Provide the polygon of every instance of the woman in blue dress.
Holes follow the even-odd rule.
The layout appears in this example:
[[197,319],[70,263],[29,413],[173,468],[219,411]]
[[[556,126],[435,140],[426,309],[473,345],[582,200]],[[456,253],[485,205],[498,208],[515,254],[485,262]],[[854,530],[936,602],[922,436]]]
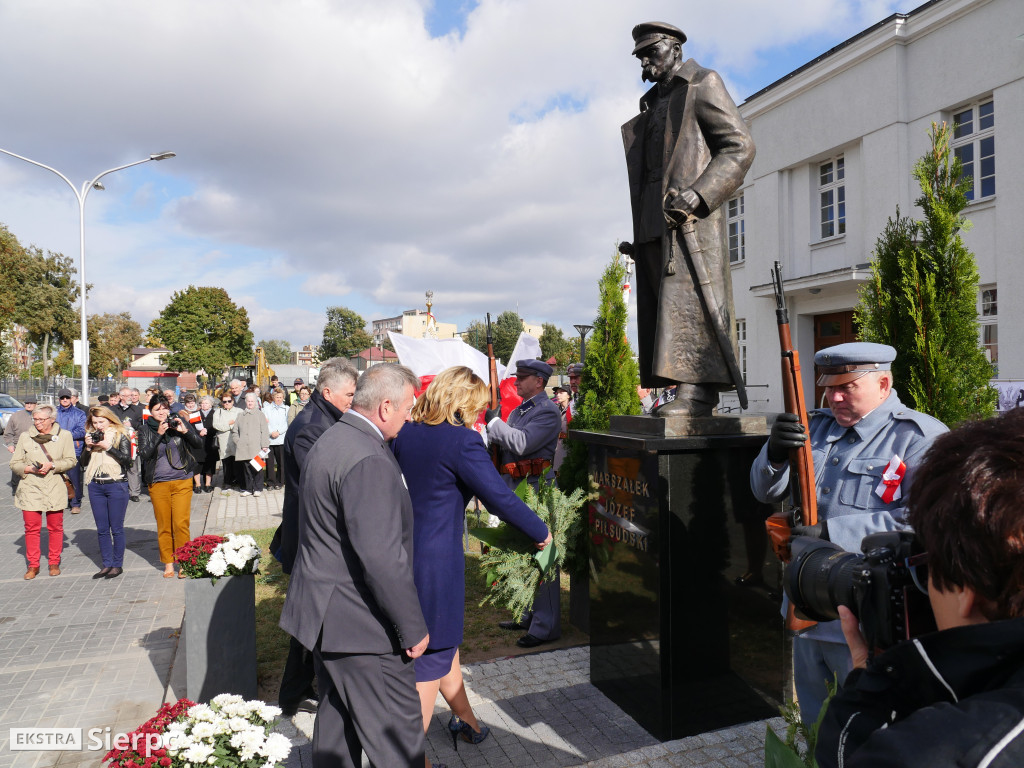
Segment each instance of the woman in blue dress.
[[439,373],[413,407],[412,423],[406,425],[392,444],[407,483],[414,510],[413,570],[420,603],[430,634],[430,646],[424,655],[415,660],[416,684],[422,706],[425,731],[429,725],[438,690],[454,713],[448,726],[456,746],[460,738],[469,743],[480,743],[490,731],[476,721],[467,697],[460,668],[458,647],[463,638],[465,592],[463,538],[466,506],[475,495],[489,512],[521,530],[542,549],[552,540],[549,531],[537,515],[508,489],[492,463],[482,437],[472,426],[488,404],[488,386],[467,367],[457,366]]

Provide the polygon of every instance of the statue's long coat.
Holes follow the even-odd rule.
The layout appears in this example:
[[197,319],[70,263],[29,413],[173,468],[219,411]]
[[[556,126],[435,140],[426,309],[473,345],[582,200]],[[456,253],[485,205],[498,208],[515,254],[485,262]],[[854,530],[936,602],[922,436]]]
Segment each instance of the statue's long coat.
[[722,319],[734,341],[732,301],[724,205],[740,186],[755,154],[754,144],[744,122],[719,75],[689,59],[680,68],[669,93],[664,128],[664,164],[661,179],[647,170],[645,139],[657,112],[658,85],[646,93],[640,103],[641,113],[622,127],[629,176],[634,228],[640,371],[642,387],[658,387],[680,382],[726,387],[733,383],[701,297],[700,289],[678,230],[674,230],[676,274],[664,275],[669,242],[663,217],[653,215],[670,187],[680,191],[691,187],[703,201],[697,211],[696,236],[701,245]]

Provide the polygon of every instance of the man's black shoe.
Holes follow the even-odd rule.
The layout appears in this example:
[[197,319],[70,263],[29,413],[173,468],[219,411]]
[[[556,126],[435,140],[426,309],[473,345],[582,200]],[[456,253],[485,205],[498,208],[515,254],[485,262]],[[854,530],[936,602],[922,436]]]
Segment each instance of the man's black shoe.
[[508,620],[499,622],[499,628],[506,630],[523,631],[528,629],[528,626],[520,623],[520,622],[512,620]]
[[281,704],[282,715],[289,718],[295,716],[298,712],[311,713],[316,714],[318,707],[318,701],[308,697],[300,700],[294,704],[286,706]]
[[517,639],[517,646],[523,648],[532,648],[552,641],[558,638],[546,639],[540,639],[528,633]]
[[130,496],[130,501],[133,502],[137,503],[140,501],[140,497],[137,495],[133,496]]

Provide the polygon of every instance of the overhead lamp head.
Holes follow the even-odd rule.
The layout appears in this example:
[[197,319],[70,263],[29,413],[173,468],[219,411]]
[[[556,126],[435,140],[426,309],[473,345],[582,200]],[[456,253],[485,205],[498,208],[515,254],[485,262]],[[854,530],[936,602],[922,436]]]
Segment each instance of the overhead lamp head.
[[150,160],[158,161],[175,157],[176,155],[174,152],[166,151],[165,152],[155,153],[150,155]]
[[101,190],[105,190],[105,187],[101,182],[97,181],[92,185],[94,189]]

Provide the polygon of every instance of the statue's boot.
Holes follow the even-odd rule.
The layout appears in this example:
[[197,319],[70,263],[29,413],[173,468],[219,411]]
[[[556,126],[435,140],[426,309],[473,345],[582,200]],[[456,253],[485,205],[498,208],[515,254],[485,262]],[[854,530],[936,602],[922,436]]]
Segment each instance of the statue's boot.
[[652,414],[660,417],[677,416],[702,417],[710,417],[718,403],[719,388],[696,384],[681,383],[677,385],[675,400],[655,408]]

